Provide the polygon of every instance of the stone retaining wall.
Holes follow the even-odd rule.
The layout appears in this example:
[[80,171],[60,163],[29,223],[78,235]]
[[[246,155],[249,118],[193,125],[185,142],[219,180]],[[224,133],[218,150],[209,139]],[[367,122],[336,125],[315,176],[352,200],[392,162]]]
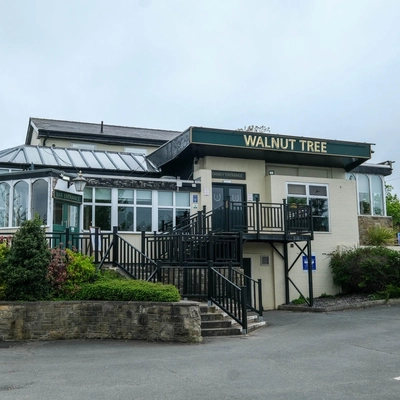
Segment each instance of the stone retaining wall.
[[198,343],[202,340],[201,333],[201,323],[199,303],[193,302],[166,303],[140,302],[84,301],[63,301],[61,302],[0,302],[0,341],[37,340],[78,339],[119,339]]
[[391,229],[393,228],[392,217],[374,216],[359,216],[358,219],[359,223],[359,227],[360,245],[367,245],[369,237],[368,236],[368,229],[375,226],[381,226],[385,228]]

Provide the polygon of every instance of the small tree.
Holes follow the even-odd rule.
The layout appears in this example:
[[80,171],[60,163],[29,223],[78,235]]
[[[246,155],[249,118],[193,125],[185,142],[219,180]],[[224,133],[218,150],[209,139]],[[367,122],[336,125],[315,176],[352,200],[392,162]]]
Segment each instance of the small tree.
[[386,205],[387,215],[392,217],[393,225],[398,232],[400,228],[400,200],[397,195],[398,194],[392,194],[393,186],[389,185],[385,185],[386,195]]
[[7,300],[21,300],[30,301],[43,300],[49,298],[51,291],[51,286],[48,279],[48,269],[51,258],[50,250],[46,239],[45,232],[41,225],[41,221],[37,216],[32,220],[24,221],[19,229],[14,236],[10,250],[5,259],[0,266],[0,280],[5,283],[5,296]]

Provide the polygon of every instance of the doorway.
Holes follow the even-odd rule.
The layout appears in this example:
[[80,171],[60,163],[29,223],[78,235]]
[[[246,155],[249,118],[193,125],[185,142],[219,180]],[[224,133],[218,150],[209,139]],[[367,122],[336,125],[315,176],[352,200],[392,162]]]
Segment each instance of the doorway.
[[[53,210],[53,232],[61,233],[65,232],[66,228],[69,228],[71,234],[79,233],[79,224],[80,206],[76,204],[55,200]],[[64,248],[69,245],[65,242],[66,238],[65,235],[61,235],[59,241],[64,244]],[[73,245],[75,246],[77,240],[71,240]],[[57,246],[60,243],[56,243]]]
[[212,189],[212,198],[213,218],[212,220],[213,230],[229,232],[230,231],[246,231],[247,229],[245,209],[246,211],[245,194],[245,185],[219,184],[213,184]]

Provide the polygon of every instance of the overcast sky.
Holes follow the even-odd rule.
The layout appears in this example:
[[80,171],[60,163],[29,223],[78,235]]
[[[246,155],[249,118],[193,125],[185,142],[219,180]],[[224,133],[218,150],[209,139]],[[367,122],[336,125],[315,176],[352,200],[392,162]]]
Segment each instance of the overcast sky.
[[0,87],[1,149],[24,144],[29,117],[70,120],[152,128],[183,130],[192,125],[234,129],[253,124],[270,126],[272,133],[375,143],[372,162],[395,161],[393,175],[386,179],[400,195],[400,0],[392,0],[81,0],[0,0]]

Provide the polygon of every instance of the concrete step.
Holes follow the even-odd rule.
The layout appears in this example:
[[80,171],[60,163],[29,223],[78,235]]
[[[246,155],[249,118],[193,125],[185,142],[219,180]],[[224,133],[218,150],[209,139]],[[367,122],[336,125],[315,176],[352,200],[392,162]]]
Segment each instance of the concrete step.
[[202,329],[202,336],[204,337],[208,337],[225,336],[240,335],[242,334],[242,330],[240,326],[236,326],[238,327],[222,328],[218,328]]
[[[243,328],[224,312],[216,306],[209,306],[204,304],[200,306],[202,324],[201,322],[202,334],[203,337],[223,336],[239,335],[243,333]],[[247,334],[266,325],[266,322],[255,313],[250,313],[248,316],[248,323]]]

